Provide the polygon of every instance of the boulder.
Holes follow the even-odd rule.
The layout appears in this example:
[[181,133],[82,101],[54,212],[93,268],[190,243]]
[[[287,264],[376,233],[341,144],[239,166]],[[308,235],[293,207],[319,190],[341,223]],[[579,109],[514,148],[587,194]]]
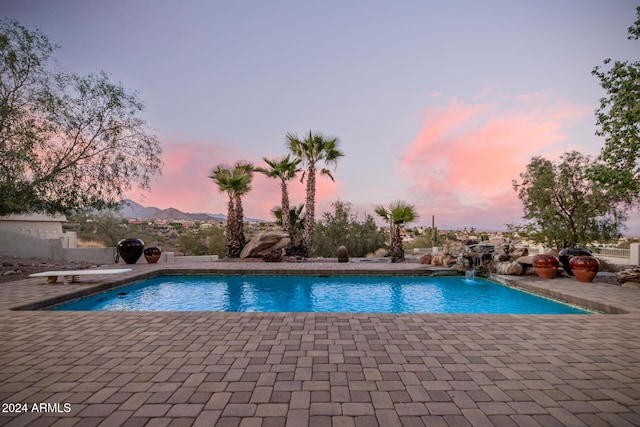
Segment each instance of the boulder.
[[449,255],[454,258],[460,256],[464,254],[468,251],[468,246],[462,242],[456,241],[449,241],[444,244],[442,251],[444,255]]
[[266,262],[281,262],[282,260],[282,249],[275,249],[268,253],[263,256],[263,260]]
[[431,264],[432,262],[432,254],[424,254],[420,259],[420,264]]
[[455,265],[457,261],[458,257],[448,254],[444,254],[446,255],[443,255],[441,260],[442,264],[441,265],[445,267],[451,267]]
[[240,255],[241,258],[253,258],[258,257],[260,258],[270,253],[275,250],[280,250],[284,248],[289,244],[290,240],[289,236],[285,233],[281,232],[265,232],[257,235],[244,247]]
[[494,261],[499,262],[508,261],[510,257],[509,254],[509,249],[510,245],[505,243],[506,244],[496,245],[494,249],[493,256]]
[[533,256],[528,255],[526,256],[522,256],[514,260],[521,264],[528,266],[532,266],[533,264]]
[[523,257],[528,256],[528,248],[524,247],[515,247],[513,251],[510,251],[509,255],[512,260],[516,260],[519,258]]
[[524,270],[522,264],[516,261],[510,261],[512,262],[506,261],[508,262],[498,262],[495,264],[496,272],[497,274],[510,275],[521,275]]
[[635,267],[633,268],[625,269],[615,273],[616,274],[616,278],[619,283],[634,282],[640,282],[640,267]]

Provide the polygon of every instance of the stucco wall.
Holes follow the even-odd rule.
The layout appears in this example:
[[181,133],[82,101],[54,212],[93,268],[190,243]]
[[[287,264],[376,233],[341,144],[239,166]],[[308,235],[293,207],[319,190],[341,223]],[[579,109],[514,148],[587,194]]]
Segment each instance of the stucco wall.
[[47,240],[32,236],[12,229],[8,227],[0,227],[0,255],[22,256],[29,257],[35,257],[52,259],[56,260],[63,259],[63,254],[62,241],[59,239],[53,239]]

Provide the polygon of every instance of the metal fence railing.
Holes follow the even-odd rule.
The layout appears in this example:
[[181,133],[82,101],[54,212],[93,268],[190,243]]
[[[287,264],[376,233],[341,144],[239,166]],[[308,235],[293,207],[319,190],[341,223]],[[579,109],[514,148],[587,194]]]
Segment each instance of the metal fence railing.
[[596,248],[591,251],[597,256],[598,255],[619,258],[630,258],[630,249],[610,248]]

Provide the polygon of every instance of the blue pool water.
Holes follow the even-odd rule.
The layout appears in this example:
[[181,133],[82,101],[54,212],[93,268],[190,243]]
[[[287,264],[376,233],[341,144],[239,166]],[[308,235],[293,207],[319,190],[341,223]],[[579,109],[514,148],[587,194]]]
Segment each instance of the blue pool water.
[[276,312],[354,312],[377,313],[479,313],[502,314],[584,314],[588,312],[482,279],[471,279],[444,277],[374,277],[256,276],[161,276],[54,307],[53,310],[170,311]]

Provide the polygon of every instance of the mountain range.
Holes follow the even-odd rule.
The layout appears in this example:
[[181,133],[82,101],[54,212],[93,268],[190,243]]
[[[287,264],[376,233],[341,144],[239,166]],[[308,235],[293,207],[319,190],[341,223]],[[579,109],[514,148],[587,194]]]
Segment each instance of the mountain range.
[[[213,221],[222,222],[226,221],[226,215],[222,214],[200,213],[186,213],[174,208],[161,209],[156,207],[146,207],[130,199],[126,199],[121,203],[119,211],[123,217],[133,219],[183,220],[198,221]],[[244,222],[265,222],[265,220],[248,218],[244,217]]]

